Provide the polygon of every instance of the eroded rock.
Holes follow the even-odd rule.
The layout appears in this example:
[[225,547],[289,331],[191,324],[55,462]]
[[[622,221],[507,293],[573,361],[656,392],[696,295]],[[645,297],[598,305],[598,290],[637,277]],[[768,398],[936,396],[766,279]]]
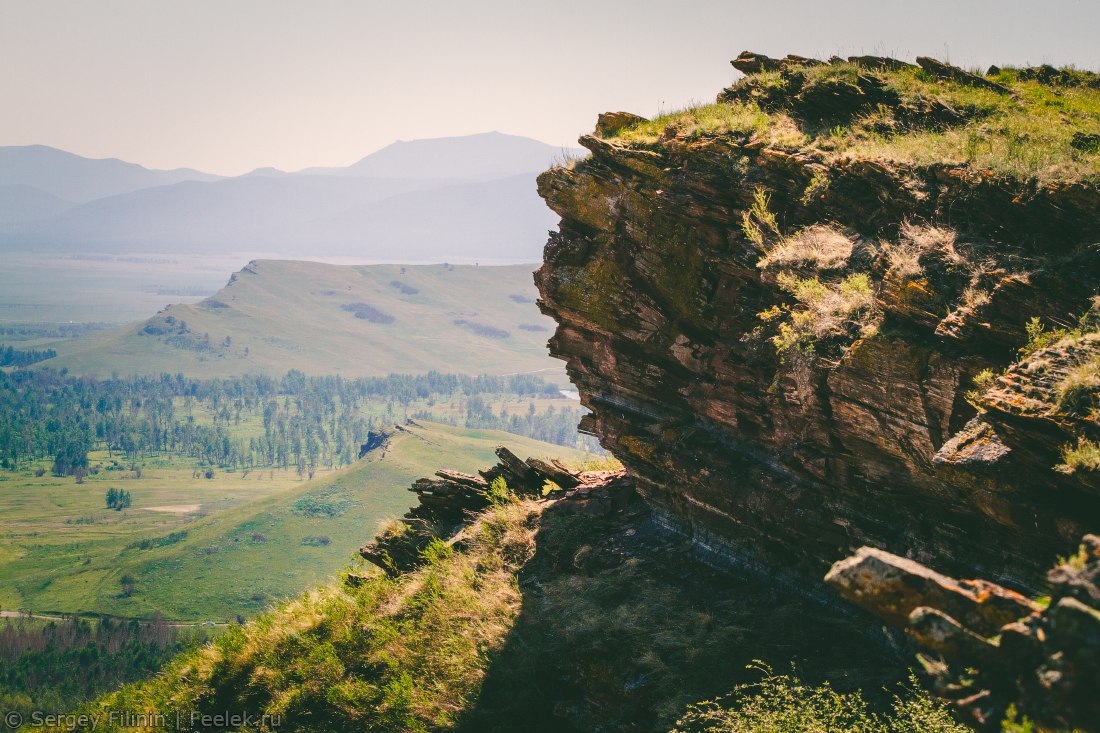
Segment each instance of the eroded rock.
[[861,548],[856,554],[835,564],[824,581],[854,603],[891,624],[901,628],[937,657],[923,659],[925,668],[934,676],[940,693],[951,700],[968,719],[982,729],[997,730],[1009,707],[1045,726],[1098,730],[1100,718],[1100,699],[1095,694],[1100,682],[1100,537],[1086,535],[1078,552],[1047,574],[1053,592],[1046,608],[998,585],[984,581],[959,581],[942,575],[912,561],[872,548]]

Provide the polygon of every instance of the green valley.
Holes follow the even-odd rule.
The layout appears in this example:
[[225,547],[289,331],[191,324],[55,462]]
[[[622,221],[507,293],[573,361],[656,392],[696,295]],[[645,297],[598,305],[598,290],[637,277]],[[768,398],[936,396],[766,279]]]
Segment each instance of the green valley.
[[[415,479],[444,466],[469,472],[494,462],[493,447],[504,444],[523,455],[579,457],[578,451],[495,431],[466,429],[419,421],[392,430],[387,445],[350,466],[307,481],[291,470],[218,471],[211,480],[197,475],[184,458],[150,459],[140,478],[119,479],[104,471],[74,485],[72,478],[34,477],[32,470],[0,473],[0,520],[5,528],[0,544],[0,605],[4,610],[24,608],[38,612],[103,613],[146,618],[158,611],[173,619],[231,621],[238,615],[251,615],[280,598],[293,596],[331,576],[350,561],[353,550],[372,536],[383,522],[400,514],[414,502],[406,487]],[[106,508],[103,499],[108,484],[125,486],[134,496],[134,506],[121,512]]]

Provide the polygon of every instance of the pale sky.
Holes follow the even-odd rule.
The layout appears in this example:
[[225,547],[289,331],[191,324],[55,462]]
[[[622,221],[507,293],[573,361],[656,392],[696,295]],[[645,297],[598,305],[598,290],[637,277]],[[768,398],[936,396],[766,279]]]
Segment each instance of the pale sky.
[[346,165],[395,140],[502,131],[566,147],[594,126],[597,112],[620,109],[647,115],[694,101],[709,101],[737,76],[727,62],[745,48],[770,55],[882,53],[907,58],[927,54],[963,65],[1050,63],[1100,69],[1100,2],[1096,0],[818,0],[814,2],[743,0],[594,0],[524,3],[517,0],[388,0],[0,0],[0,145],[47,144],[91,157],[118,157],[155,168],[190,167],[231,175],[268,165],[290,170],[317,165]]

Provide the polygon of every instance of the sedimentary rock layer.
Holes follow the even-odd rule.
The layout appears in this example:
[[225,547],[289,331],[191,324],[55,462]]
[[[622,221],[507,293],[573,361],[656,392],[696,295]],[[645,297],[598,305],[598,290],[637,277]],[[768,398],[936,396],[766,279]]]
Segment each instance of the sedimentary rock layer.
[[[550,343],[593,414],[583,425],[626,465],[644,496],[668,522],[725,556],[817,586],[828,565],[863,545],[882,547],[954,573],[992,578],[1020,589],[1037,589],[1050,558],[1074,546],[1081,535],[1100,526],[1100,494],[1095,477],[1056,471],[1064,445],[1083,435],[1097,438],[1095,416],[1071,414],[1054,403],[1046,367],[1080,362],[1081,346],[1048,343],[1031,369],[1014,368],[990,385],[974,378],[987,369],[995,376],[1011,368],[1028,340],[1028,322],[1075,324],[1100,286],[1100,190],[1091,183],[1036,183],[948,162],[918,166],[773,145],[751,132],[698,133],[670,126],[650,141],[618,136],[618,129],[639,119],[620,113],[601,119],[600,134],[580,138],[592,157],[542,174],[538,191],[561,219],[536,276],[543,310],[560,324]],[[805,130],[828,128],[828,115],[848,114],[867,94],[889,104],[890,86],[875,76],[878,61],[842,94],[803,87],[793,119]],[[799,284],[814,281],[825,299],[853,291],[863,298],[838,325],[816,323]],[[766,71],[803,68],[807,60],[770,63],[750,53],[741,65]],[[930,100],[905,114],[944,115],[943,105]],[[787,252],[812,234],[816,254]],[[1010,400],[1014,389],[1039,402],[1025,409]],[[751,83],[722,94],[734,104]],[[820,253],[822,240],[836,244],[832,253]]]

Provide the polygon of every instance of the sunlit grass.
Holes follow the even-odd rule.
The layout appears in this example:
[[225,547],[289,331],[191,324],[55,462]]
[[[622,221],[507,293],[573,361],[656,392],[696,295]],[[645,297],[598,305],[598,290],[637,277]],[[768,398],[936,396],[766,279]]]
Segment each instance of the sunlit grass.
[[763,140],[769,144],[782,147],[800,147],[808,142],[808,138],[800,132],[792,119],[784,114],[768,114],[755,105],[717,103],[692,106],[663,114],[653,119],[618,131],[615,136],[627,143],[653,144],[666,137],[673,136],[688,139],[722,135],[742,135]]
[[[621,130],[613,137],[626,144],[652,145],[671,138],[690,140],[712,136],[740,137],[784,149],[814,153],[829,161],[851,158],[874,158],[918,165],[944,164],[969,166],[997,174],[1043,182],[1100,177],[1100,153],[1093,149],[1100,133],[1100,90],[1084,87],[1050,87],[1034,81],[1019,81],[1013,70],[1005,70],[996,80],[1012,89],[1011,95],[932,78],[922,70],[883,71],[863,69],[851,63],[801,69],[803,90],[822,83],[856,84],[860,75],[872,74],[883,80],[886,90],[902,100],[899,109],[880,105],[851,119],[812,124],[796,120],[798,99],[793,98],[790,114],[783,105],[762,109],[758,104],[740,102],[694,105]],[[786,95],[791,82],[778,71],[749,76],[744,82],[771,94]],[[951,124],[928,121],[914,124],[914,110],[936,104],[954,111],[959,121]]]

